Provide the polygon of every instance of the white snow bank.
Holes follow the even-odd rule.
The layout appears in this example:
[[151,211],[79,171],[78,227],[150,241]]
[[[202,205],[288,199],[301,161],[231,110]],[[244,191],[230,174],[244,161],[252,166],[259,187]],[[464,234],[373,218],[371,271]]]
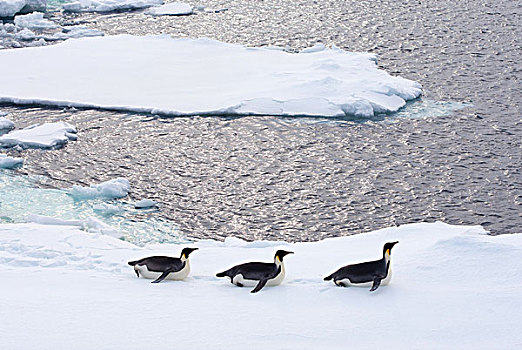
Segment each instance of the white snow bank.
[[12,17],[19,13],[27,13],[35,11],[45,11],[47,4],[47,0],[0,0],[0,17]]
[[4,117],[1,117],[0,115],[0,131],[3,131],[13,129],[15,126],[14,122]]
[[96,212],[101,213],[105,215],[111,215],[120,214],[124,212],[124,208],[122,207],[123,206],[104,203],[100,203],[93,206],[93,210]]
[[11,157],[4,154],[0,154],[0,168],[7,169],[12,169],[20,167],[23,165],[24,160],[23,158]]
[[[182,245],[158,245],[140,248],[108,236],[86,233],[73,227],[30,224],[0,224],[0,273],[2,318],[0,344],[3,349],[47,348],[52,349],[165,349],[178,348],[203,349],[295,349],[423,349],[517,349],[522,343],[521,323],[522,235],[486,236],[480,227],[454,226],[436,223],[407,225],[364,234],[309,243],[286,244],[282,246],[230,246],[214,241],[204,241],[189,245],[201,248],[191,255],[191,273],[185,281],[169,281],[156,284],[137,278],[127,261],[151,255],[179,256]],[[393,277],[390,284],[370,293],[367,288],[340,288],[321,279],[342,265],[380,257],[383,242],[400,240],[392,253]],[[214,274],[243,261],[270,261],[278,247],[293,251],[295,255],[285,257],[287,276],[281,286],[265,288],[257,294],[249,294],[250,288],[236,288],[224,279],[215,278]],[[168,336],[169,327],[175,329],[175,335]]]
[[186,3],[176,2],[171,3],[167,3],[160,6],[155,6],[148,9],[145,13],[151,15],[155,16],[172,15],[189,15],[193,13],[193,7]]
[[39,12],[34,12],[34,13],[23,15],[18,15],[14,18],[14,22],[17,26],[33,30],[37,30],[54,29],[59,27],[55,22],[48,20],[44,18],[44,14]]
[[64,10],[71,12],[105,12],[127,10],[131,10],[145,8],[156,5],[160,5],[163,4],[163,0],[80,0],[73,2],[67,3],[63,5]]
[[143,36],[121,35],[117,36],[71,40],[49,47],[0,51],[0,71],[4,84],[0,84],[0,102],[102,108],[174,115],[208,114],[341,116],[348,115],[371,116],[375,113],[396,111],[404,105],[406,100],[414,99],[421,94],[421,87],[418,83],[398,77],[393,77],[378,68],[373,54],[350,53],[337,48],[329,49],[319,46],[308,52],[294,54],[271,48],[251,48],[204,39],[174,39],[168,36]]
[[70,140],[75,140],[77,139],[75,127],[65,122],[57,122],[53,123],[48,123],[40,125],[37,124],[20,130],[15,130],[1,136],[0,137],[0,147],[9,147],[20,146],[24,148],[52,148],[65,145]]
[[127,196],[130,189],[130,183],[127,179],[123,178],[117,178],[95,185],[91,185],[88,187],[83,187],[78,185],[74,185],[68,192],[70,195],[76,199],[84,199],[107,198],[121,198]]

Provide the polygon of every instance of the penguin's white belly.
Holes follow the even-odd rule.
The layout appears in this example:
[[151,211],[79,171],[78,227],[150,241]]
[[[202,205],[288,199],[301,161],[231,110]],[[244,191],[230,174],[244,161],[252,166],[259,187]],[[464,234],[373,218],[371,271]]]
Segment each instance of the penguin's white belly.
[[[140,277],[151,279],[156,279],[162,275],[162,272],[149,271],[146,265],[135,265],[134,269],[139,272]],[[177,272],[173,272],[168,275],[165,279],[176,280],[181,280],[185,279],[188,275],[190,271],[190,266],[187,261],[184,268]]]
[[[259,281],[260,280],[255,280],[245,279],[242,274],[237,274],[239,275],[234,276],[233,281],[234,284],[240,283],[245,286],[249,287],[253,287],[257,285]],[[276,286],[282,283],[283,280],[285,276],[285,273],[283,269],[275,278],[268,280],[266,286]]]
[[[365,287],[370,287],[373,285],[373,281],[369,282],[359,283],[352,283],[348,278],[340,280],[337,280],[337,283],[341,283],[345,286]],[[391,267],[388,272],[387,277],[381,281],[381,286],[386,285],[388,285],[391,279],[392,273]]]

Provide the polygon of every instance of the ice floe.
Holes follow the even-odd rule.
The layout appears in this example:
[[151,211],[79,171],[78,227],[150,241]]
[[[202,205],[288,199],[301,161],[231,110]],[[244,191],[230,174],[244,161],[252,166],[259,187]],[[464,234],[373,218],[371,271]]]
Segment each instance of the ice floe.
[[189,15],[193,13],[193,7],[186,3],[176,2],[168,3],[158,6],[151,7],[144,13],[155,16],[160,16],[169,15],[173,16],[180,15]]
[[70,2],[63,5],[64,10],[71,12],[104,12],[128,10],[132,10],[150,7],[163,4],[163,0],[80,0],[78,1]]
[[22,166],[24,162],[24,158],[12,157],[8,156],[4,154],[0,154],[0,168],[7,169],[11,169],[18,168]]
[[157,203],[153,200],[148,199],[144,199],[139,201],[134,204],[135,208],[140,209],[149,208],[157,206]]
[[0,102],[101,108],[172,115],[222,114],[244,115],[339,116],[351,115],[364,116],[397,111],[406,101],[417,98],[422,92],[420,84],[410,80],[392,76],[377,67],[375,54],[351,53],[340,49],[321,46],[297,54],[271,48],[252,48],[205,39],[175,39],[168,36],[142,36],[119,35],[115,36],[69,40],[51,47],[0,51],[0,74],[4,82],[0,87]]
[[69,191],[69,194],[73,197],[77,199],[111,198],[121,198],[127,196],[130,190],[130,183],[127,179],[123,178],[116,178],[105,182],[87,187],[83,187],[78,185],[74,185]]
[[46,46],[50,42],[72,38],[99,36],[105,35],[101,31],[80,25],[75,25],[61,26],[55,22],[45,18],[43,13],[36,12],[28,15],[17,15],[14,20],[14,23],[0,23],[0,42],[4,48],[11,48]]
[[45,11],[47,4],[47,0],[0,0],[0,17],[13,17],[19,13],[27,13],[35,11]]
[[14,122],[6,118],[1,116],[3,114],[0,114],[0,133],[13,129],[15,126]]
[[[516,349],[522,341],[520,329],[522,303],[520,283],[522,276],[522,235],[487,236],[481,227],[448,225],[440,223],[413,224],[311,243],[294,243],[255,242],[232,245],[209,240],[189,244],[200,249],[191,256],[191,273],[186,280],[153,284],[136,276],[126,262],[151,255],[178,256],[184,245],[158,244],[141,248],[106,235],[82,231],[73,226],[28,224],[0,224],[0,259],[2,294],[0,304],[3,319],[1,345],[6,349],[60,348],[97,349],[171,348],[214,349],[248,349],[345,349],[347,344],[354,349],[384,348],[394,349]],[[393,276],[390,284],[372,293],[361,287],[340,288],[321,279],[345,264],[380,258],[384,241],[400,241],[392,253]],[[286,278],[280,286],[265,288],[257,294],[250,294],[248,289],[235,287],[226,280],[214,277],[216,272],[241,262],[252,261],[270,261],[279,247],[296,253],[286,259]],[[164,325],[175,325],[175,343],[167,341]]]
[[34,12],[34,13],[23,15],[17,15],[14,19],[15,25],[23,28],[27,28],[32,30],[37,29],[37,30],[52,29],[58,28],[58,25],[54,22],[44,18],[44,14],[39,12]]
[[20,130],[15,130],[1,136],[0,137],[0,147],[10,147],[19,146],[23,148],[53,148],[63,146],[70,140],[77,140],[76,128],[70,124],[65,122],[56,122],[54,123],[36,124]]

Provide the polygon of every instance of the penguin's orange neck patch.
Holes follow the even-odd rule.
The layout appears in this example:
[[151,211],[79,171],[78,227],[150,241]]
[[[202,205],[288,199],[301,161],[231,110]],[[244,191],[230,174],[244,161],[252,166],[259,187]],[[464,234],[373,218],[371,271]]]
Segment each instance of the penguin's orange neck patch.
[[386,249],[388,250],[386,252],[389,256],[391,252],[390,253],[390,249]]

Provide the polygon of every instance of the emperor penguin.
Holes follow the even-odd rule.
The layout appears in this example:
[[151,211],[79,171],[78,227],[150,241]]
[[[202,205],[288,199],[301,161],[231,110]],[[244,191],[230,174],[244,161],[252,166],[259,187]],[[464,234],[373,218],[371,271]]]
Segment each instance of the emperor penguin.
[[333,279],[334,283],[339,286],[346,287],[352,285],[367,286],[371,285],[370,291],[374,291],[381,285],[387,285],[391,278],[391,269],[390,265],[391,251],[394,246],[399,241],[386,243],[383,248],[383,258],[378,260],[349,265],[342,267],[332,274],[323,279],[326,281]]
[[164,256],[154,256],[145,258],[135,261],[128,262],[129,265],[134,267],[135,272],[139,279],[140,276],[150,279],[156,279],[150,283],[159,283],[165,279],[178,280],[182,280],[187,277],[190,271],[189,255],[199,248],[183,248],[180,258]]
[[289,254],[293,254],[293,252],[282,250],[278,250],[275,254],[273,263],[255,262],[251,262],[237,265],[223,272],[216,274],[217,277],[230,277],[231,283],[237,286],[242,287],[246,285],[255,285],[255,287],[250,293],[256,293],[262,289],[265,285],[272,286],[279,285],[283,280],[285,276],[285,267],[283,261],[284,257]]

